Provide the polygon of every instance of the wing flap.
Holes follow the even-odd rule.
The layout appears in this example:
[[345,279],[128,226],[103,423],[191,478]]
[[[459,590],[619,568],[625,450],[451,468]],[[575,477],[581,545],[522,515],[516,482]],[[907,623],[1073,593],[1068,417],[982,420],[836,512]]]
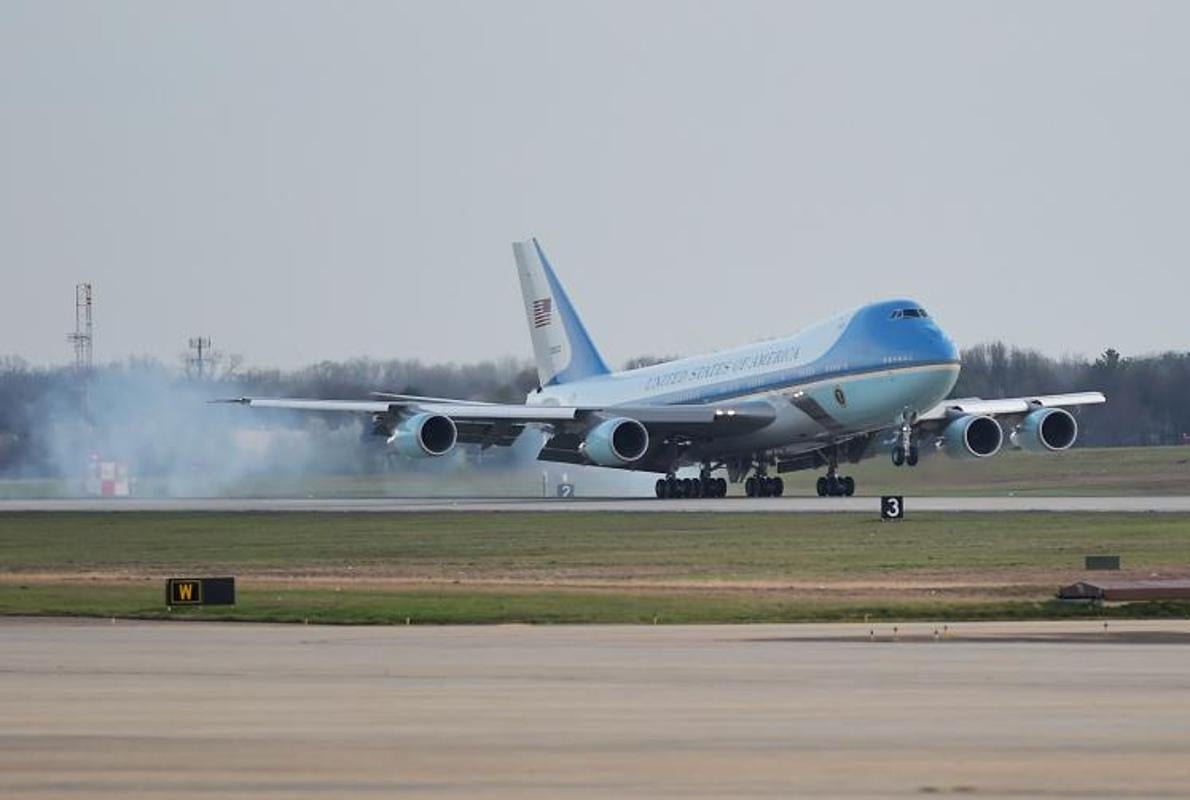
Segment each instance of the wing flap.
[[760,429],[772,422],[776,417],[776,410],[771,403],[764,401],[749,401],[740,403],[716,405],[619,406],[609,407],[597,410],[603,417],[620,416],[634,419],[645,425],[650,434],[684,432],[694,435],[718,434],[735,435]]
[[447,403],[415,403],[417,410],[448,416],[455,420],[497,420],[523,422],[540,422],[549,423],[575,420],[581,410],[575,407],[532,405],[502,405],[498,404],[482,405]]
[[303,411],[328,412],[380,413],[389,412],[394,405],[401,405],[385,401],[361,401],[273,398],[261,398],[244,397],[234,399],[213,401],[219,403],[233,403],[258,408],[286,409]]

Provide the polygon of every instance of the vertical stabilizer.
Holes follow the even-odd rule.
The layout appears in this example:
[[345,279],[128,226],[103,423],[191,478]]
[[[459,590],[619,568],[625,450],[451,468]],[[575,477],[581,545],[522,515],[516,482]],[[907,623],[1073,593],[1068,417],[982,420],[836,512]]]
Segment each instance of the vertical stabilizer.
[[582,322],[557,278],[537,241],[514,242],[513,247],[541,386],[565,383],[608,373],[609,369],[591,340]]

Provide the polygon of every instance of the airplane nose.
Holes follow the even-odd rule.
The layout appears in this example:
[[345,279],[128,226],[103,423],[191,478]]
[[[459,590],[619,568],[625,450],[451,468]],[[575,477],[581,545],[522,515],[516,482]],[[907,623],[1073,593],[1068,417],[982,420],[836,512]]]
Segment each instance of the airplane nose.
[[936,360],[943,361],[959,361],[960,355],[958,348],[954,343],[941,329],[935,328],[933,334],[934,343],[933,348],[936,353]]
[[929,360],[938,361],[959,361],[959,350],[952,340],[939,328],[932,324],[924,332],[924,346],[928,353]]

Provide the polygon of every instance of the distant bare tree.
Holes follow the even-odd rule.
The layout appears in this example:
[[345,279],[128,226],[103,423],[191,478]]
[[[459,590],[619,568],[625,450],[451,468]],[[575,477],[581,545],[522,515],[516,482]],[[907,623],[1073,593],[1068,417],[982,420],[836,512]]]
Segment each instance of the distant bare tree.
[[676,360],[680,357],[676,355],[652,356],[654,355],[643,355],[629,359],[624,366],[624,370],[632,370],[669,362]]

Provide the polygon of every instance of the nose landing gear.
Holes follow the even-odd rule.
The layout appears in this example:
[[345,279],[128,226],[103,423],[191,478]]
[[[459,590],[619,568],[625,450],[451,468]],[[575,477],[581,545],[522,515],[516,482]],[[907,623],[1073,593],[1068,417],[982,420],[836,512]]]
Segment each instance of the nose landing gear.
[[902,415],[902,420],[896,441],[891,452],[891,459],[893,464],[898,467],[905,465],[912,467],[917,465],[919,458],[919,450],[913,435],[912,424],[916,416],[906,408]]

